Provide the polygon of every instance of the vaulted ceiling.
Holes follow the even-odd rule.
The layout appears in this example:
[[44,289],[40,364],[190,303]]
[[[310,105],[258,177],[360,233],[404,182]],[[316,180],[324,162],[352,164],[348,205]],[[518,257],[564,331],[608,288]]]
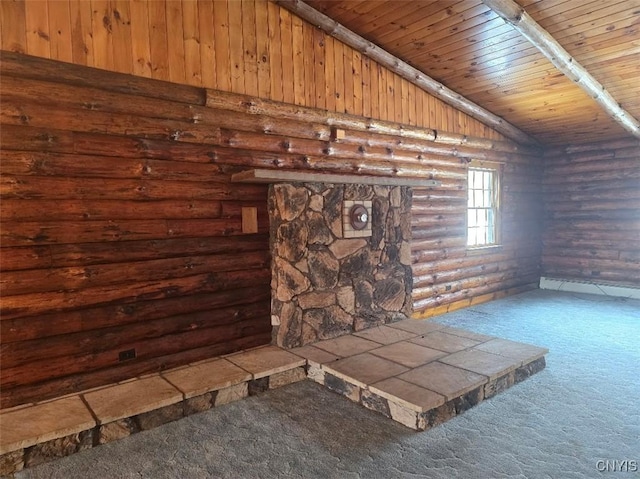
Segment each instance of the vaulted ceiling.
[[[504,119],[545,145],[590,142],[628,137],[632,134],[617,122],[584,90],[561,72],[527,39],[480,0],[306,0],[305,3],[458,93]],[[580,64],[606,89],[620,106],[636,119],[640,119],[640,0],[516,0],[518,4]]]

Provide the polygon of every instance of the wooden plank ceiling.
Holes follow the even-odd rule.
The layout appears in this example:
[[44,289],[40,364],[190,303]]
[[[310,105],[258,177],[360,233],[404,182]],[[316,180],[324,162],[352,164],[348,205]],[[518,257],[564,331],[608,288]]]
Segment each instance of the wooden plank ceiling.
[[[604,112],[598,104],[573,82],[562,74],[534,47],[511,26],[478,0],[306,0],[306,3],[488,110],[500,116],[546,145],[555,145],[610,140],[631,135]],[[519,4],[610,92],[623,108],[640,120],[640,0],[516,0]]]

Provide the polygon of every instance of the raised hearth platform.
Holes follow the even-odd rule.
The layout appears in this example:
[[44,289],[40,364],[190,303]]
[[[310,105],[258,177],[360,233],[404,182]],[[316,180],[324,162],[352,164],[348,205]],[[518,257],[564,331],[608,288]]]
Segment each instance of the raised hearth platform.
[[405,320],[291,350],[266,346],[221,357],[36,404],[30,404],[0,411],[0,476],[8,476],[19,470],[84,450],[258,393],[309,378],[344,396],[415,430],[424,430],[441,423],[537,372],[544,368],[547,349],[479,334],[426,321]]
[[406,320],[290,350],[308,360],[307,372],[309,378],[346,397],[415,430],[425,430],[445,421],[523,380],[544,368],[547,349],[522,343],[479,334],[426,321]]

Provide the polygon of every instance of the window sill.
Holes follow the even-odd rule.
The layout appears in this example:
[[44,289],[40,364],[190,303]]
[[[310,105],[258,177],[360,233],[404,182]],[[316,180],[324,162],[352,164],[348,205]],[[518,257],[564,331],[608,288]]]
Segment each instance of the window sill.
[[481,246],[475,247],[467,247],[467,256],[471,256],[478,255],[496,253],[502,251],[503,245],[498,244],[498,245]]

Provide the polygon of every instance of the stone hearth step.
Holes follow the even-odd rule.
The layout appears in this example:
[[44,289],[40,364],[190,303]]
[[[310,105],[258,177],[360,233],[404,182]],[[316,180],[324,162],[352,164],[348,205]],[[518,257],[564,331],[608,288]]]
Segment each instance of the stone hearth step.
[[36,404],[30,404],[0,411],[0,476],[93,447],[252,395],[308,378],[414,430],[424,430],[441,423],[537,372],[544,368],[547,349],[458,329],[427,321],[407,320],[289,350],[266,346],[221,357]]
[[62,457],[142,431],[255,394],[306,379],[306,360],[276,346],[265,346],[199,362],[160,373],[145,376],[41,403],[25,405],[0,411],[0,476],[4,477],[20,470]]
[[431,322],[406,320],[397,323],[376,327],[349,335],[312,344],[290,351],[307,359],[307,377],[348,398],[415,430],[426,430],[445,421],[523,380],[544,368],[547,349],[522,343],[480,334]]

